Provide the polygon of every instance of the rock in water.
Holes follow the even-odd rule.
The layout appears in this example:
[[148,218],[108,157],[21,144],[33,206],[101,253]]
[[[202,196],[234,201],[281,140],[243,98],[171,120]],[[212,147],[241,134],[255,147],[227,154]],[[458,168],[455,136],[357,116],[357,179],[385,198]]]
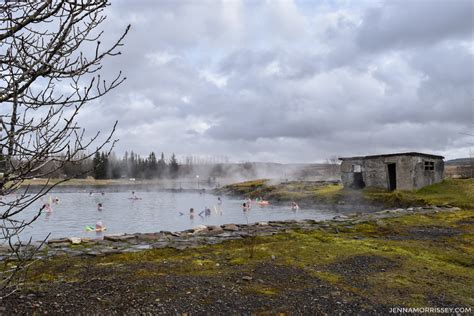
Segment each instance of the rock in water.
[[197,226],[193,228],[195,234],[196,233],[204,231],[207,231],[207,226],[203,225],[197,225]]
[[221,226],[225,231],[238,231],[239,227],[234,224],[226,224]]
[[70,237],[69,240],[71,243],[72,244],[80,244],[81,242],[81,238],[75,237]]

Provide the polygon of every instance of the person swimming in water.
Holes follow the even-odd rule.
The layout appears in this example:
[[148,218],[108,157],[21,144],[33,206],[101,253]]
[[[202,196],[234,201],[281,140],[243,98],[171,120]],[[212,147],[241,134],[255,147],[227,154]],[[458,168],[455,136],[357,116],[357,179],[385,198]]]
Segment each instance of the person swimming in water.
[[190,218],[190,219],[194,219],[194,208],[190,208],[189,214]]
[[104,230],[104,227],[102,221],[98,220],[100,221],[97,221],[96,226],[96,231],[100,231]]
[[206,206],[204,210],[199,213],[199,216],[203,217],[202,216],[203,213],[206,217],[211,215],[211,209]]
[[295,211],[299,210],[299,206],[294,200],[291,204],[291,208],[294,212]]
[[245,212],[249,210],[249,207],[245,201],[242,206],[242,210]]
[[132,191],[132,196],[128,199],[137,200],[142,200],[140,199],[142,198],[135,194],[135,191]]
[[49,204],[48,202],[44,204],[41,209],[41,210],[45,209],[44,210],[49,213],[52,212],[52,208],[50,204],[50,202]]
[[102,211],[103,210],[103,206],[102,203],[98,203],[97,209],[99,210],[97,211]]

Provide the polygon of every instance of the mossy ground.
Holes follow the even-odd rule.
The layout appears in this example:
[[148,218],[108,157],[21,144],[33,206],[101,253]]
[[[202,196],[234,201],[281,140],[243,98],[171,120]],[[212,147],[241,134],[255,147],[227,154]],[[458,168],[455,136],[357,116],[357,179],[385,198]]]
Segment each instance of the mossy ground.
[[346,201],[358,203],[377,204],[384,205],[388,207],[396,207],[401,206],[405,207],[419,205],[433,204],[438,205],[449,204],[461,207],[474,209],[474,179],[447,179],[440,183],[423,188],[419,190],[409,191],[389,191],[369,188],[362,190],[357,190],[345,189],[339,184],[330,184],[318,182],[286,182],[278,184],[273,184],[268,180],[264,179],[239,183],[226,186],[221,189],[222,193],[234,194],[252,198],[260,197],[278,202],[287,201],[296,201],[312,203],[335,203]]
[[381,190],[368,189],[364,190],[364,196],[368,201],[375,202],[379,202],[391,205],[396,205],[409,206],[423,204],[445,205],[447,204],[454,205],[465,208],[474,208],[474,179],[445,179],[443,182],[422,188],[423,189],[412,191],[394,191],[392,192]]
[[[419,307],[428,306],[447,306],[468,307],[474,305],[474,180],[447,180],[442,183],[413,192],[389,192],[366,190],[361,193],[368,201],[399,204],[449,204],[463,208],[457,211],[407,215],[359,223],[356,218],[345,222],[334,222],[315,230],[295,229],[272,236],[259,236],[186,250],[160,249],[90,258],[61,256],[36,262],[31,267],[23,291],[2,301],[5,307],[14,313],[57,312],[111,312],[156,313],[160,307],[163,314],[192,311],[196,313],[274,313],[285,312],[306,314],[325,313],[361,313],[367,311],[388,312],[388,307],[401,306]],[[251,195],[266,192],[263,197],[267,198],[273,194],[294,200],[297,195],[312,199],[323,196],[329,201],[340,199],[347,191],[336,185],[322,185],[315,183],[289,183],[273,186],[262,180],[237,185],[241,194]]]
[[58,257],[36,263],[30,270],[29,286],[38,290],[47,292],[51,282],[61,282],[77,284],[91,280],[111,281],[122,278],[135,287],[142,282],[165,276],[221,280],[224,286],[233,286],[225,282],[236,273],[252,276],[254,280],[261,278],[266,282],[244,282],[241,286],[242,293],[265,297],[277,297],[283,292],[304,291],[308,277],[298,276],[297,272],[292,276],[267,275],[265,280],[263,275],[266,266],[275,266],[287,269],[296,269],[346,292],[365,298],[375,305],[394,306],[435,306],[439,304],[453,304],[459,306],[474,306],[474,210],[461,210],[454,212],[443,212],[421,215],[410,215],[358,224],[332,224],[328,228],[311,231],[293,231],[272,236],[258,237],[253,258],[249,258],[247,240],[231,241],[223,244],[184,250],[163,249],[93,258]]
[[264,179],[259,180],[249,181],[228,185],[223,187],[218,192],[226,194],[239,195],[249,198],[261,198],[279,202],[288,201],[325,202],[329,203],[336,202],[342,193],[342,185],[336,184],[329,184],[318,182],[295,181],[273,184],[270,180]]

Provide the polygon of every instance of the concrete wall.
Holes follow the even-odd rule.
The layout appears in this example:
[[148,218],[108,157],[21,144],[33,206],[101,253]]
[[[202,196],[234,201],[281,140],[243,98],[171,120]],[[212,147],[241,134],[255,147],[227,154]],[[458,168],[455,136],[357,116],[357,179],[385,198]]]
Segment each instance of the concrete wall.
[[363,164],[363,160],[343,160],[340,166],[341,176],[342,183],[343,183],[345,187],[355,188],[354,185],[354,181],[355,179],[352,167],[354,165],[358,165],[362,166]]
[[[362,168],[362,176],[366,187],[372,187],[388,189],[389,185],[387,165],[390,163],[396,163],[396,181],[398,190],[409,190],[418,189],[442,181],[444,176],[444,163],[442,159],[429,158],[421,156],[410,156],[401,155],[397,156],[379,157],[359,159],[351,159],[343,160],[341,166],[341,178],[345,187],[354,187],[354,180],[353,165],[360,165]],[[434,170],[425,170],[425,161],[432,161],[434,164]]]
[[396,175],[397,189],[404,190],[410,190],[413,188],[414,166],[412,160],[413,157],[407,156],[391,156],[389,157],[371,158],[364,160],[364,180],[369,187],[375,187],[388,189],[388,182],[389,184],[387,166],[390,163],[396,163]]
[[[432,159],[420,157],[416,157],[420,159],[418,159],[415,164],[415,169],[414,188],[417,189],[430,185],[441,182],[444,178],[444,161],[440,159]],[[425,170],[424,165],[424,161],[434,161],[434,170]]]

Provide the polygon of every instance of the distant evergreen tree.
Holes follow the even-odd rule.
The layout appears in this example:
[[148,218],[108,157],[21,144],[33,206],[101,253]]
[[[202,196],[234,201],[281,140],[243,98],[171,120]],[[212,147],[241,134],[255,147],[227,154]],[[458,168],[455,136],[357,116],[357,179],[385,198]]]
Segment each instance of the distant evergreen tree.
[[93,166],[94,178],[97,179],[106,179],[108,175],[107,176],[108,164],[108,159],[106,154],[102,153],[96,152],[94,157],[93,160]]
[[130,157],[130,176],[134,178],[137,178],[139,173],[138,162],[138,155],[137,155],[132,151],[131,150]]
[[122,161],[118,160],[114,152],[111,152],[109,156],[107,158],[107,172],[107,177],[109,178],[116,179],[121,178],[122,174],[122,170],[124,170],[122,165]]
[[101,173],[102,179],[105,179],[110,178],[109,171],[109,162],[108,155],[104,152],[102,152],[101,157]]
[[136,176],[138,178],[144,178],[146,170],[146,161],[138,155],[136,157],[136,166],[137,164],[136,171],[137,169]]
[[130,177],[131,174],[129,160],[129,155],[127,151],[126,151],[122,160],[121,166],[123,174],[124,175],[127,177]]
[[[110,166],[110,176],[112,179],[118,179],[122,177],[122,173],[123,169],[121,166],[121,164],[114,162],[113,165]],[[110,161],[109,164],[110,165]]]
[[147,170],[145,176],[145,177],[149,179],[154,178],[158,177],[157,176],[158,165],[156,157],[154,152],[151,152],[147,160]]
[[157,163],[157,176],[158,178],[162,178],[165,174],[167,166],[165,159],[165,157],[163,151],[159,160]]
[[96,150],[93,160],[93,175],[95,179],[99,179],[100,175],[100,166],[101,160],[100,153],[97,151]]
[[178,175],[179,170],[179,166],[174,153],[173,153],[171,157],[169,166],[170,170],[170,174],[171,178],[176,178]]
[[65,176],[69,178],[85,178],[90,170],[89,171],[90,164],[90,160],[83,154],[78,156],[78,159],[72,159],[66,160],[64,157],[65,161],[65,162],[60,173],[60,174]]

